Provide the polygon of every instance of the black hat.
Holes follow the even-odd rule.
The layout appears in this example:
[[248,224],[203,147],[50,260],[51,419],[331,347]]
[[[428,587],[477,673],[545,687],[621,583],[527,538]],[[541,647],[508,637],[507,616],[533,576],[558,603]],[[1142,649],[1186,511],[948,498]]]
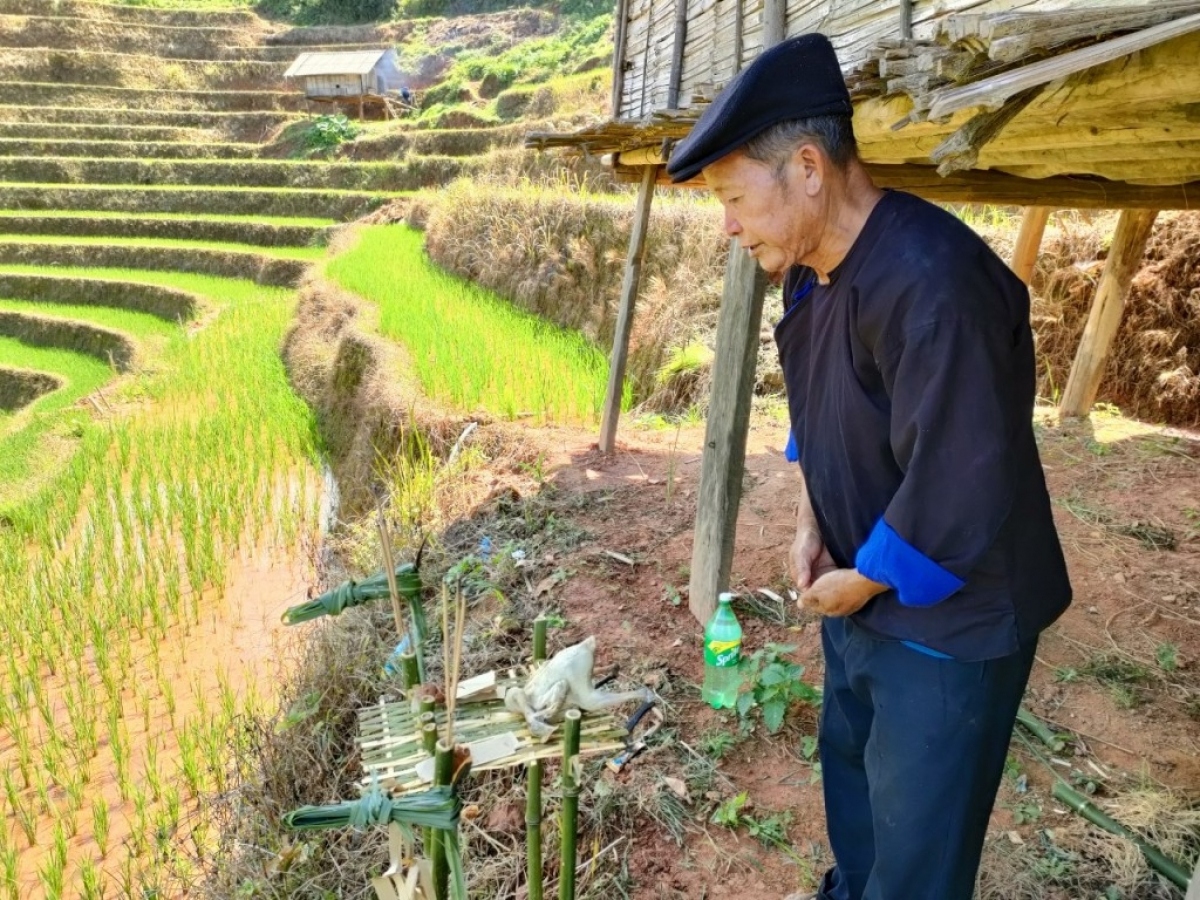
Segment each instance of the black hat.
[[826,115],[853,115],[853,109],[837,57],[829,40],[823,34],[811,33],[786,40],[762,53],[750,66],[735,76],[699,118],[689,134],[676,146],[666,169],[674,182],[690,179],[708,165],[727,155],[767,128],[782,121]]

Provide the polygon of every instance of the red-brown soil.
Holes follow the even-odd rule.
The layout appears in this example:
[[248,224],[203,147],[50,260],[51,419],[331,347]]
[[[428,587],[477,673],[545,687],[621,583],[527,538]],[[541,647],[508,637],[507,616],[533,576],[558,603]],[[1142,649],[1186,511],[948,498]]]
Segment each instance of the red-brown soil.
[[[1200,798],[1200,731],[1197,727],[1200,659],[1200,437],[1163,431],[1108,415],[1062,424],[1050,413],[1041,413],[1038,426],[1042,455],[1075,591],[1075,604],[1042,638],[1026,704],[1032,711],[1077,732],[1077,765],[1093,762],[1112,775],[1135,773],[1145,781]],[[557,647],[594,633],[600,646],[597,670],[619,662],[625,680],[646,680],[665,694],[667,725],[676,741],[695,749],[715,729],[737,732],[735,716],[714,712],[700,701],[702,627],[689,613],[686,596],[703,425],[674,432],[624,427],[616,454],[600,456],[590,434],[563,430],[527,434],[530,443],[543,447],[545,479],[561,494],[589,497],[571,517],[590,536],[581,545],[541,561],[570,574],[554,591],[567,624],[553,639]],[[636,898],[779,897],[805,886],[829,864],[821,796],[800,742],[815,731],[816,710],[793,708],[782,733],[771,738],[761,724],[720,761],[721,782],[705,797],[690,798],[695,822],[706,823],[717,803],[747,790],[753,815],[791,811],[790,840],[803,865],[745,835],[714,824],[690,830],[681,847],[652,823],[626,844]],[[787,427],[776,417],[758,415],[752,423],[731,583],[741,595],[764,588],[783,594],[787,588],[784,560],[795,527],[796,477],[781,453]],[[772,642],[795,644],[793,659],[806,667],[805,678],[819,685],[822,667],[817,619],[792,609],[784,625],[742,613],[746,653]],[[1021,763],[1032,792],[1018,798],[1007,778],[993,815],[992,839],[1017,843],[1036,831],[1028,822],[1014,823],[1013,807],[1035,795],[1043,809],[1036,828],[1065,825],[1073,818],[1049,801],[1050,776],[1028,757]],[[655,787],[663,776],[679,776],[677,755],[651,751],[620,776]],[[1104,684],[1089,673],[1105,658],[1141,664],[1147,675],[1137,683]],[[631,566],[603,553],[611,550],[635,561]],[[1165,672],[1160,655],[1172,656],[1176,668]],[[1173,549],[1150,549],[1150,544],[1173,541]],[[1068,897],[1049,888],[1045,897]]]

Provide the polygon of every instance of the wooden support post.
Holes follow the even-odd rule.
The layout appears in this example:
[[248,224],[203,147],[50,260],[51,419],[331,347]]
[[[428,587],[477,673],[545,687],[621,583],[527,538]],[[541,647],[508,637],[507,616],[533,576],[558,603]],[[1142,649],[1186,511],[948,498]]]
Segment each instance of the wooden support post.
[[631,331],[636,298],[640,288],[640,275],[645,252],[645,243],[651,206],[658,170],[658,166],[645,166],[634,216],[617,320],[614,332],[609,377],[599,440],[599,450],[606,454],[613,452],[622,398]]
[[1095,399],[1111,346],[1119,327],[1128,290],[1139,266],[1157,214],[1155,210],[1126,210],[1121,212],[1105,267],[1093,301],[1083,335],[1061,400],[1060,411],[1061,416],[1087,416]]
[[786,36],[786,0],[765,0],[763,15],[764,19],[763,51],[781,42]]
[[717,594],[728,586],[744,468],[745,452],[758,350],[766,278],[758,263],[732,240],[719,315],[712,384],[701,469],[690,579],[689,608],[701,623],[707,622],[716,608]]
[[688,4],[687,0],[676,0],[676,16],[671,69],[669,82],[667,107],[673,109],[678,108],[679,104],[687,29],[687,16]]
[[617,7],[617,18],[615,24],[616,30],[614,44],[613,79],[610,118],[615,121],[620,119],[625,78],[624,74],[626,70],[625,63],[629,14],[628,10],[629,0],[619,0]]
[[1026,284],[1030,283],[1047,222],[1052,208],[1045,206],[1030,206],[1025,209],[1010,265],[1014,273]]

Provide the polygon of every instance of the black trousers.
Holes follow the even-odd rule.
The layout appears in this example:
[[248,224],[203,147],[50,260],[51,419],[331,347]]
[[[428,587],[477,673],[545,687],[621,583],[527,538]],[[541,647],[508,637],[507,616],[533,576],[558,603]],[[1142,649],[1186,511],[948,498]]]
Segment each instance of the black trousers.
[[819,741],[828,829],[836,865],[825,875],[818,897],[824,900],[971,900],[987,825],[1003,770],[1014,721],[1032,665],[1036,644],[1006,658],[970,663],[936,658],[896,642],[876,639],[847,618],[826,618],[822,627],[826,669]]

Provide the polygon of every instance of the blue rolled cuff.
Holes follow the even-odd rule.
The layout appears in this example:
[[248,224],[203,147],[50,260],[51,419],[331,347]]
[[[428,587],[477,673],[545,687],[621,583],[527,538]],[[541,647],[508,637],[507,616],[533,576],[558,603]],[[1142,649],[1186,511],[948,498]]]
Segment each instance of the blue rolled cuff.
[[789,430],[789,438],[784,453],[785,457],[788,462],[798,462],[800,457],[797,443],[795,439],[794,433]]
[[939,603],[962,588],[965,582],[919,551],[902,538],[884,519],[880,518],[864,545],[857,552],[855,566],[861,574],[874,581],[887,585],[896,591],[901,604],[913,607],[926,607]]

